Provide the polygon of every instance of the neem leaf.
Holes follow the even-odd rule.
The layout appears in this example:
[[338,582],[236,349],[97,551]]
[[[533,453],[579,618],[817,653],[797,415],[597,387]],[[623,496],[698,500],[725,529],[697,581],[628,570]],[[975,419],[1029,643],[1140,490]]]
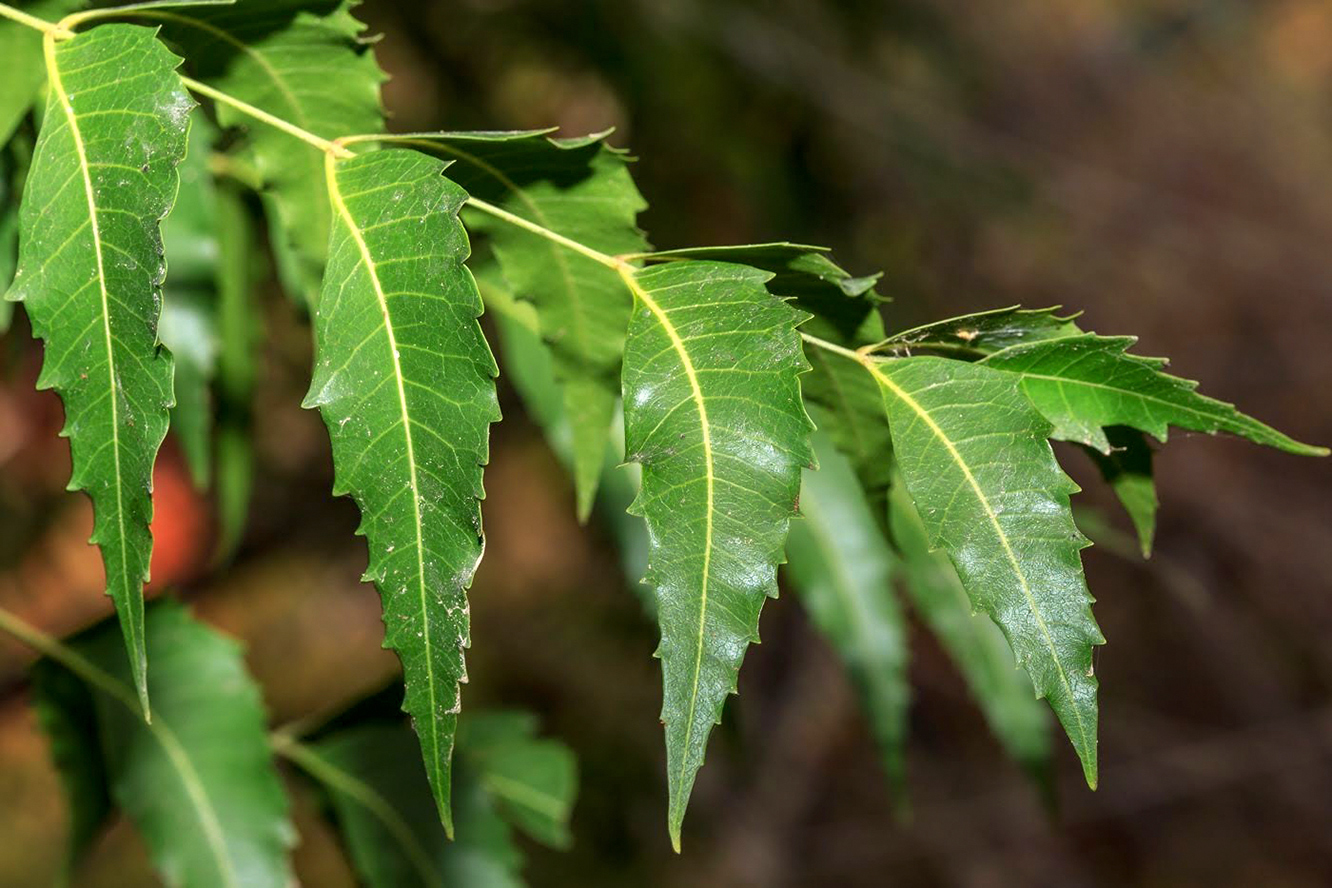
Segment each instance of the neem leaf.
[[842,658],[859,693],[891,787],[905,801],[905,753],[909,697],[907,643],[904,616],[892,588],[898,560],[884,538],[848,461],[833,449],[822,435],[815,435],[815,448],[820,467],[804,474],[800,503],[804,520],[793,522],[787,544],[787,574],[816,626]]
[[179,168],[180,186],[176,204],[161,226],[168,266],[159,336],[175,358],[175,405],[171,412],[171,429],[179,442],[196,488],[206,489],[211,472],[212,403],[210,389],[219,348],[216,328],[217,274],[219,260],[217,204],[216,192],[207,162],[215,132],[205,117],[196,112],[191,126],[187,156]]
[[361,510],[371,558],[364,578],[375,582],[383,600],[386,645],[399,653],[406,679],[405,709],[412,716],[442,821],[451,830],[449,808],[450,764],[464,672],[463,649],[469,644],[467,590],[482,553],[481,513],[482,468],[488,459],[489,423],[499,420],[494,381],[496,367],[477,321],[482,309],[475,283],[464,264],[470,246],[457,214],[467,195],[442,175],[443,162],[413,151],[388,149],[339,161],[327,156],[327,186],[335,212],[326,279],[315,318],[316,363],[305,407],[320,407],[332,441],[336,493],[351,493]]
[[[851,350],[884,339],[884,330],[878,307],[883,301],[872,289],[879,276],[853,277],[835,263],[823,248],[786,243],[696,248],[657,252],[648,257],[650,261],[691,258],[742,263],[773,273],[766,286],[774,295],[791,299],[796,307],[812,316],[801,325],[801,331]],[[883,527],[887,511],[887,493],[891,472],[891,440],[876,383],[855,363],[811,344],[804,349],[812,370],[801,377],[802,392],[817,425],[850,460],[869,498],[874,520]]]
[[1007,752],[1030,773],[1046,778],[1051,754],[1049,713],[1036,697],[1029,677],[1015,666],[1014,652],[1003,634],[988,615],[976,612],[947,554],[931,550],[927,532],[906,490],[899,484],[893,488],[890,498],[891,531],[901,557],[900,575],[918,614],[956,665],[995,736]]
[[1062,317],[1056,314],[1058,307],[1029,310],[1014,306],[971,314],[935,322],[892,335],[879,344],[877,351],[905,355],[937,354],[941,356],[971,360],[1011,346],[1077,335],[1080,331],[1074,321],[1076,315]]
[[454,807],[458,840],[448,843],[434,816],[434,802],[410,733],[404,725],[370,724],[343,729],[312,744],[282,743],[283,753],[326,787],[355,867],[371,888],[432,888],[439,885],[463,885],[478,888],[506,888],[521,885],[522,856],[510,827],[520,827],[542,841],[553,835],[564,839],[576,785],[573,755],[560,743],[533,737],[534,723],[529,717],[511,713],[484,713],[465,716],[459,734],[459,762]]
[[[352,14],[356,0],[241,0],[233,5],[166,11],[139,11],[135,16],[162,23],[165,38],[181,47],[197,77],[214,87],[325,138],[381,131],[384,122],[378,90],[384,79],[368,42],[360,37],[364,27]],[[222,126],[247,128],[248,140],[245,151],[264,182],[263,198],[275,225],[274,248],[283,281],[289,292],[311,302],[319,289],[329,237],[331,210],[324,188],[321,155],[283,132],[255,122],[229,105],[219,104],[215,110]]]
[[460,733],[459,748],[464,760],[505,820],[538,841],[555,848],[567,848],[572,842],[568,824],[577,790],[577,763],[571,751],[561,742],[537,737],[537,721],[531,714],[520,712],[486,712],[469,717]]
[[1143,558],[1150,557],[1155,530],[1158,502],[1153,476],[1153,452],[1143,433],[1137,430],[1120,426],[1111,426],[1103,430],[1111,447],[1110,453],[1105,454],[1091,447],[1084,448],[1100,470],[1104,479],[1111,487],[1131,519],[1138,537]]
[[668,825],[676,848],[685,809],[711,728],[719,719],[726,696],[734,690],[744,650],[757,636],[759,612],[765,597],[776,594],[776,565],[781,561],[789,520],[795,513],[801,468],[812,464],[810,425],[800,398],[798,374],[807,369],[795,327],[801,315],[764,288],[768,273],[744,266],[707,261],[683,260],[642,270],[622,272],[635,297],[624,360],[624,396],[627,458],[642,464],[642,489],[633,509],[647,520],[651,545],[647,582],[656,589],[664,683],[663,721],[665,725],[670,796]]
[[1207,433],[1226,432],[1298,455],[1327,455],[1328,449],[1303,444],[1236,410],[1232,405],[1196,393],[1197,383],[1163,373],[1166,359],[1142,357],[1126,353],[1136,337],[1104,337],[1091,333],[1010,347],[985,358],[988,367],[1020,375],[1024,392],[1054,426],[1053,438],[1077,442],[1109,454],[1111,447],[1102,430],[1104,426],[1119,425],[1139,429],[1164,442],[1170,425]]
[[914,357],[870,363],[869,368],[881,386],[901,475],[924,524],[930,548],[946,551],[974,605],[988,614],[1000,625],[1040,696],[1047,697],[1081,759],[1089,786],[1097,785],[1097,682],[1093,674],[1092,647],[1104,641],[1093,619],[1079,552],[1088,543],[1074,526],[1068,497],[1079,488],[1059,469],[1046,438],[1050,427],[1022,393],[1018,377],[981,365],[930,357]]
[[[482,213],[467,216],[468,228],[486,234],[513,294],[536,305],[542,337],[552,351],[556,381],[560,384],[573,437],[574,475],[580,521],[589,514],[603,465],[620,387],[620,368],[632,299],[614,270],[536,234]],[[552,139],[542,132],[515,133],[456,133],[431,136],[431,148],[456,161],[445,173],[474,196],[554,232],[610,255],[643,252],[648,246],[634,220],[646,206],[629,175],[626,155],[608,146],[600,136],[569,140]]]
[[[43,60],[42,34],[34,29],[16,21],[0,18],[0,82],[5,85],[0,91],[0,147],[7,142],[34,102],[46,76]],[[33,2],[17,2],[12,4],[21,10],[40,19],[53,22],[82,5],[81,0],[33,0]]]
[[[45,694],[42,705],[61,712],[60,719],[85,731],[95,723],[94,734],[84,733],[77,771],[57,746],[57,760],[75,802],[93,805],[76,815],[76,823],[92,823],[101,810],[94,784],[98,774],[104,774],[112,797],[144,837],[154,863],[167,884],[184,888],[285,888],[293,882],[287,855],[296,838],[288,818],[288,805],[271,756],[259,690],[246,673],[238,644],[191,619],[181,606],[165,602],[148,609],[148,649],[158,667],[149,681],[155,704],[152,723],[141,719],[115,629],[103,623],[69,645],[82,663],[78,678],[97,677],[84,696],[68,693],[76,677],[64,667],[47,661],[39,666],[38,692]],[[61,687],[59,696],[47,693]]]
[[31,684],[34,707],[41,725],[49,740],[52,758],[61,780],[69,810],[69,835],[65,871],[70,876],[99,835],[110,815],[112,806],[104,758],[98,743],[98,728],[91,690],[78,676],[52,661],[43,659],[33,666]]
[[70,488],[88,491],[96,513],[92,540],[100,545],[110,594],[120,617],[136,687],[148,712],[142,586],[147,579],[150,554],[152,465],[167,428],[172,396],[172,360],[156,338],[164,267],[158,221],[170,210],[177,191],[176,166],[184,155],[190,102],[174,70],[179,60],[157,41],[153,29],[113,23],[59,42],[48,36],[44,47],[50,85],[47,108],[22,203],[19,269],[8,297],[25,303],[35,334],[46,342],[46,358],[37,387],[57,389],[64,403],[73,461]]

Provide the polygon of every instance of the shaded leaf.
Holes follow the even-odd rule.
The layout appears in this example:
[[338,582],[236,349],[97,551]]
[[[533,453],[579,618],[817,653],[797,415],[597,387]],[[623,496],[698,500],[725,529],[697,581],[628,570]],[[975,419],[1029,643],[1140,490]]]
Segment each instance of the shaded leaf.
[[[161,603],[148,610],[148,651],[159,665],[150,681],[155,707],[150,725],[140,717],[115,629],[103,624],[70,644],[81,660],[80,678],[97,677],[87,696],[45,696],[45,705],[61,709],[61,719],[84,730],[95,721],[95,734],[82,734],[81,771],[63,769],[67,785],[80,784],[83,801],[98,802],[91,785],[101,767],[109,781],[111,795],[145,839],[154,864],[168,885],[188,888],[286,888],[293,880],[286,854],[296,838],[287,816],[288,806],[270,752],[259,691],[245,671],[238,644],[193,620],[179,604]],[[49,690],[60,680],[67,690],[75,677],[62,666],[45,662],[37,688]],[[96,766],[85,757],[102,756]],[[83,708],[90,697],[93,712]],[[98,813],[95,806],[80,817]]]
[[[199,80],[325,138],[381,131],[384,124],[378,89],[385,78],[376,63],[369,43],[360,37],[364,27],[351,13],[356,0],[242,0],[230,6],[140,12],[135,16],[162,23],[165,38],[182,49]],[[263,181],[263,199],[275,224],[274,247],[282,280],[288,292],[312,303],[319,289],[329,238],[331,210],[324,186],[321,154],[285,133],[252,120],[234,108],[219,103],[215,111],[223,127],[245,127],[248,137],[244,152]]]
[[216,327],[216,276],[219,262],[217,200],[214,185],[207,163],[215,133],[205,117],[195,111],[190,130],[187,156],[179,168],[180,186],[175,205],[161,226],[167,264],[160,337],[175,358],[174,405],[171,412],[171,427],[180,444],[193,481],[199,490],[207,487],[211,472],[212,401],[209,387],[216,369],[218,346]]
[[48,105],[21,207],[20,265],[8,298],[24,302],[35,334],[46,342],[46,357],[37,387],[57,389],[64,403],[73,460],[70,488],[88,491],[96,513],[92,540],[101,547],[109,594],[115,602],[143,708],[147,711],[142,585],[149,575],[152,465],[167,428],[172,396],[172,360],[158,345],[157,330],[164,265],[158,222],[170,209],[177,190],[176,166],[184,156],[190,101],[174,71],[179,60],[156,40],[153,29],[113,23],[61,42],[47,39]]
[[[8,141],[35,101],[46,77],[43,55],[41,33],[19,22],[0,18],[0,82],[5,86],[0,91],[0,147]],[[18,0],[10,5],[43,20],[54,22],[83,5],[82,0]]]
[[901,557],[900,570],[905,587],[919,615],[959,669],[990,728],[1008,754],[1039,779],[1048,779],[1051,752],[1049,715],[1038,699],[1026,673],[1015,668],[1015,657],[1009,643],[989,616],[976,612],[947,554],[931,550],[926,530],[906,490],[897,485],[890,496],[891,529]]
[[1153,475],[1153,451],[1142,432],[1121,426],[1111,426],[1104,430],[1111,448],[1110,453],[1104,454],[1094,448],[1084,448],[1099,469],[1105,481],[1110,485],[1133,523],[1143,557],[1150,557],[1155,530],[1158,502]]
[[[469,229],[486,234],[513,294],[536,305],[542,336],[552,353],[555,378],[560,385],[572,435],[573,468],[580,520],[588,516],[602,470],[620,386],[620,368],[632,299],[614,270],[531,232],[481,213],[467,218]],[[541,132],[515,133],[453,133],[431,138],[430,147],[455,161],[446,174],[473,195],[522,218],[610,255],[643,252],[648,246],[634,220],[646,205],[629,175],[626,156],[596,136],[579,139],[551,139]]]
[[467,195],[441,174],[444,163],[416,152],[390,149],[327,163],[327,186],[336,212],[325,283],[315,319],[316,361],[306,407],[320,407],[332,441],[336,493],[351,493],[360,508],[371,559],[365,577],[379,587],[384,609],[385,645],[398,652],[406,678],[405,710],[411,713],[443,823],[451,831],[449,808],[450,766],[462,682],[466,677],[462,650],[469,644],[467,590],[482,553],[481,513],[482,467],[488,460],[488,424],[499,419],[494,380],[496,368],[477,321],[482,306],[472,275],[463,265],[470,249],[457,213]]
[[1126,352],[1137,338],[1081,335],[1011,347],[985,358],[988,367],[1021,375],[1022,389],[1054,427],[1052,437],[1077,442],[1109,454],[1111,447],[1102,429],[1115,424],[1139,429],[1164,442],[1170,425],[1207,433],[1228,432],[1258,443],[1301,455],[1327,455],[1328,449],[1302,444],[1236,410],[1232,405],[1197,394],[1197,383],[1163,373],[1165,359],[1140,357]]
[[98,727],[91,691],[77,675],[49,660],[40,660],[31,672],[31,688],[34,705],[40,723],[50,742],[51,754],[63,787],[69,815],[68,853],[65,865],[66,876],[71,875],[99,836],[111,813],[110,782],[98,740]]
[[[567,836],[567,821],[575,789],[573,757],[561,744],[532,737],[533,722],[523,715],[482,713],[465,717],[459,737],[459,763],[454,803],[458,839],[450,844],[436,821],[431,792],[409,731],[403,726],[387,724],[361,725],[341,730],[313,744],[283,743],[284,753],[327,788],[355,866],[370,888],[409,888],[419,886],[459,885],[495,888],[521,885],[522,856],[510,828],[528,826],[526,807],[515,812],[502,793],[515,794],[507,767],[519,765],[518,786],[549,798],[555,817],[542,825],[542,831]],[[560,784],[554,796],[544,796],[550,786],[540,781],[554,759],[560,760]]]
[[915,357],[871,363],[870,368],[881,385],[902,478],[924,524],[929,546],[947,552],[974,606],[990,615],[1000,625],[1039,694],[1048,699],[1079,755],[1089,786],[1096,786],[1096,683],[1092,663],[1092,646],[1104,641],[1093,619],[1079,552],[1087,543],[1074,525],[1068,499],[1079,488],[1059,469],[1046,438],[1050,427],[1022,393],[1017,377],[980,365],[929,357]]
[[814,436],[819,469],[805,473],[800,498],[803,520],[793,522],[787,544],[787,574],[816,626],[842,658],[860,696],[890,784],[905,806],[905,753],[909,691],[907,676],[907,645],[904,616],[892,588],[897,559],[881,533],[848,461],[834,450],[824,436]]
[[767,273],[740,265],[686,260],[624,274],[636,298],[625,351],[624,393],[627,458],[642,463],[642,489],[633,509],[647,520],[651,544],[647,582],[656,589],[664,683],[662,719],[665,725],[670,793],[669,828],[676,848],[686,805],[713,724],[719,720],[725,697],[734,690],[744,650],[757,639],[758,613],[765,597],[776,594],[775,571],[782,557],[788,523],[795,513],[801,467],[812,465],[808,420],[800,399],[798,374],[807,368],[795,328],[801,315],[765,290]]
[[[517,391],[527,411],[541,428],[548,443],[562,463],[573,469],[572,430],[564,410],[562,393],[554,382],[550,352],[541,342],[535,310],[530,303],[515,301],[499,282],[489,280],[485,265],[475,270],[486,307],[498,333],[502,375]],[[630,587],[646,608],[654,609],[651,592],[637,580],[646,571],[648,544],[646,529],[641,518],[627,512],[640,488],[640,469],[636,463],[623,464],[623,423],[620,415],[611,429],[611,445],[608,449],[597,491],[598,516],[617,544],[621,565],[626,577],[636,578]]]

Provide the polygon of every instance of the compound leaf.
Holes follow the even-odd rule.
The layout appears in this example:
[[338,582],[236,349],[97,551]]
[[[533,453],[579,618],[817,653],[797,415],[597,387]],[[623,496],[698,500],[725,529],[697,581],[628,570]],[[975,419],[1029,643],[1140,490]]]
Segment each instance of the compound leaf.
[[[561,386],[572,433],[574,477],[580,521],[589,514],[603,466],[620,388],[620,368],[632,299],[614,270],[531,232],[481,213],[468,216],[468,227],[487,235],[504,276],[516,296],[536,305],[542,337],[552,352],[556,380]],[[648,246],[634,220],[646,205],[629,176],[626,155],[608,146],[600,136],[569,140],[551,139],[541,132],[517,133],[457,133],[431,137],[431,148],[456,161],[446,173],[474,196],[538,225],[609,255],[643,252]]]
[[800,502],[804,520],[793,522],[787,544],[788,576],[814,622],[843,660],[860,696],[890,784],[904,801],[908,703],[907,646],[904,616],[892,589],[897,559],[881,533],[850,464],[820,435],[814,437],[820,469],[804,473]]
[[1236,410],[1232,405],[1196,393],[1197,383],[1161,372],[1167,361],[1128,354],[1127,349],[1136,341],[1136,337],[1103,337],[1091,333],[1014,346],[986,357],[988,367],[1020,375],[1023,390],[1045,417],[1054,425],[1053,438],[1080,443],[1107,454],[1112,450],[1102,428],[1115,424],[1140,429],[1164,443],[1170,425],[1207,433],[1226,432],[1298,455],[1327,455],[1327,449],[1305,445]]
[[1097,683],[1093,674],[1092,647],[1104,641],[1092,617],[1079,552],[1088,543],[1074,526],[1068,497],[1079,488],[1059,469],[1047,440],[1050,425],[1029,403],[1016,376],[981,365],[930,357],[914,357],[870,363],[870,371],[880,383],[902,477],[926,529],[929,547],[946,551],[974,605],[991,616],[1005,632],[1020,664],[1026,669],[1038,694],[1048,699],[1080,757],[1088,784],[1096,786]]
[[[110,795],[143,835],[155,865],[167,884],[184,888],[284,888],[293,882],[287,854],[296,837],[288,818],[288,804],[271,757],[260,692],[245,671],[239,645],[193,620],[179,604],[161,603],[148,610],[148,650],[160,668],[154,670],[150,684],[155,706],[151,724],[141,719],[115,631],[103,624],[70,644],[80,663],[78,678],[88,681],[86,694],[71,693],[76,674],[48,660],[39,665],[36,689],[43,696],[41,705],[56,712],[66,725],[79,725],[83,746],[77,751],[57,745],[57,760],[74,803],[94,805],[75,815],[77,824],[99,824],[105,811],[95,785],[100,774],[109,782]],[[70,734],[53,734],[56,743]]]
[[157,338],[164,267],[159,222],[172,206],[177,190],[176,166],[184,156],[190,101],[174,71],[178,61],[147,28],[113,23],[60,42],[46,37],[45,54],[50,85],[48,104],[21,207],[19,268],[8,298],[24,302],[35,334],[46,342],[46,356],[38,387],[56,389],[64,402],[73,461],[70,488],[88,491],[96,513],[92,540],[101,547],[109,594],[116,605],[144,712],[148,711],[142,589],[149,568],[152,466],[167,427],[172,399],[172,360]]
[[758,616],[764,598],[776,593],[775,573],[782,556],[789,520],[795,513],[801,468],[812,464],[810,425],[800,398],[798,374],[807,368],[795,327],[801,315],[764,288],[769,274],[746,266],[683,259],[643,270],[621,271],[635,296],[624,361],[624,396],[627,458],[642,464],[642,489],[633,509],[647,520],[651,544],[647,582],[655,588],[662,639],[656,655],[662,659],[669,794],[669,830],[677,849],[684,811],[713,726],[719,719],[726,696],[735,691],[739,667],[748,643],[757,641]]
[[[384,122],[378,89],[385,77],[378,67],[368,42],[359,37],[364,27],[351,13],[357,0],[242,0],[232,5],[171,10],[142,10],[135,16],[162,23],[164,36],[184,51],[197,77],[218,89],[325,138],[381,131]],[[323,186],[322,156],[281,131],[254,121],[229,105],[219,104],[215,110],[223,127],[246,127],[248,138],[244,152],[263,182],[262,196],[275,225],[274,249],[282,279],[289,292],[311,303],[318,291],[329,238],[331,207]]]
[[371,558],[365,577],[378,585],[384,606],[385,645],[395,650],[403,663],[406,685],[404,708],[412,716],[442,821],[451,832],[449,808],[450,766],[462,682],[466,676],[462,650],[469,644],[467,590],[482,553],[481,513],[482,468],[488,459],[488,425],[499,419],[494,380],[497,370],[478,323],[482,305],[472,276],[463,264],[470,249],[457,213],[467,195],[442,175],[443,162],[413,151],[390,149],[327,163],[327,186],[335,212],[326,279],[315,318],[316,362],[306,407],[319,407],[332,439],[336,493],[351,493],[361,510]]

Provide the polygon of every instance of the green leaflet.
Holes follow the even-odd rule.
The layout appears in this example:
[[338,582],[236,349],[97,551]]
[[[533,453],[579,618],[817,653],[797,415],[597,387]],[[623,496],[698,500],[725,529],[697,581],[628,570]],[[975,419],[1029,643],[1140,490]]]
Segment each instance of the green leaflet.
[[1005,632],[1020,664],[1027,670],[1039,695],[1047,698],[1081,759],[1089,786],[1097,783],[1096,733],[1097,711],[1091,647],[1104,641],[1093,619],[1079,553],[1087,543],[1073,523],[1068,497],[1079,488],[1059,469],[1046,438],[1050,427],[1021,392],[1017,377],[983,366],[927,356],[870,363],[869,368],[881,385],[901,476],[926,527],[930,548],[946,551],[974,605],[991,616]]
[[69,823],[68,852],[65,864],[66,883],[100,834],[111,812],[110,783],[102,753],[97,743],[98,727],[92,692],[77,675],[49,660],[40,660],[30,673],[33,704],[42,728],[48,737],[53,762],[60,777],[68,807]]
[[1056,314],[1058,307],[1029,310],[1013,306],[971,314],[935,322],[895,334],[881,342],[876,349],[901,355],[937,354],[942,356],[964,359],[980,358],[995,351],[1015,345],[1076,335],[1081,332],[1074,322],[1075,316],[1060,317]]
[[[535,310],[531,304],[517,301],[502,287],[489,279],[494,266],[481,266],[476,272],[488,315],[492,318],[498,334],[501,357],[501,374],[517,391],[527,412],[542,429],[548,443],[562,463],[571,468],[574,459],[572,430],[564,409],[564,399],[553,379],[551,353],[542,345]],[[639,467],[635,464],[623,464],[623,418],[618,419],[611,432],[611,446],[607,451],[597,494],[599,516],[617,544],[625,577],[640,578],[646,569],[648,542],[643,520],[627,512],[639,489]],[[635,581],[630,588],[646,607],[652,608],[651,592]]]
[[1298,455],[1327,455],[1328,449],[1303,444],[1237,411],[1232,405],[1197,394],[1197,383],[1162,373],[1166,360],[1129,355],[1126,350],[1137,340],[1133,337],[1105,337],[1092,334],[1010,347],[987,357],[984,362],[992,368],[1021,375],[1023,391],[1054,426],[1053,438],[1077,442],[1109,454],[1111,448],[1102,429],[1106,426],[1119,425],[1140,429],[1165,442],[1169,424],[1207,433],[1226,432]]
[[[448,843],[433,814],[434,803],[410,733],[403,725],[375,724],[347,728],[312,744],[284,743],[283,752],[327,788],[355,867],[370,888],[424,888],[443,885],[495,888],[521,885],[522,855],[514,840],[511,825],[521,828],[543,842],[552,830],[565,837],[577,781],[572,753],[560,744],[531,737],[530,719],[510,714],[467,715],[459,737],[460,760],[455,803],[457,841]],[[534,831],[507,806],[505,793],[541,804],[544,830]],[[521,769],[515,776],[504,770],[505,758],[514,759]],[[540,777],[553,774],[559,779],[555,787]],[[472,735],[484,736],[485,742],[468,742]]]
[[651,543],[647,583],[655,587],[662,638],[657,653],[663,663],[665,724],[670,798],[668,825],[676,848],[687,800],[704,757],[707,738],[736,682],[745,647],[757,639],[758,616],[764,598],[776,594],[775,571],[781,559],[789,520],[795,514],[801,467],[813,465],[809,422],[800,399],[798,375],[807,368],[795,328],[801,315],[763,288],[769,274],[744,266],[705,261],[684,260],[642,270],[621,271],[636,298],[623,361],[627,459],[642,463],[642,489],[633,509],[647,520]]
[[[381,131],[384,121],[378,90],[384,79],[368,43],[359,36],[364,26],[350,13],[358,0],[242,0],[230,6],[136,12],[135,16],[162,23],[164,38],[181,47],[197,77],[214,87],[325,138]],[[287,292],[311,303],[319,288],[329,237],[331,210],[324,188],[321,155],[282,132],[255,122],[230,106],[218,104],[216,112],[223,127],[245,127],[248,137],[246,155],[263,179],[263,198],[275,225],[274,250]],[[337,86],[330,90],[330,76]]]
[[176,166],[184,155],[190,102],[174,71],[179,60],[160,44],[151,29],[116,23],[61,42],[46,37],[45,52],[50,83],[47,110],[22,201],[19,268],[8,298],[25,302],[35,335],[45,340],[46,358],[37,387],[57,389],[64,403],[74,466],[69,488],[88,491],[96,516],[92,540],[101,546],[109,594],[115,602],[144,712],[148,712],[142,590],[149,569],[152,465],[167,428],[172,396],[172,360],[156,341],[163,265],[158,221],[169,211],[177,190]]
[[162,224],[162,236],[168,265],[159,337],[175,357],[175,405],[171,412],[171,428],[180,444],[195,485],[201,490],[207,487],[211,471],[212,402],[209,387],[215,372],[218,349],[216,322],[216,280],[219,258],[216,190],[207,164],[215,133],[208,120],[196,111],[191,127],[186,158],[179,168],[180,186],[175,206]]
[[819,470],[805,473],[800,498],[803,521],[793,522],[787,544],[787,574],[814,622],[843,659],[860,696],[890,784],[905,807],[905,751],[909,697],[905,619],[892,587],[898,561],[881,533],[850,464],[820,435],[814,437]]
[[1051,751],[1049,715],[1033,691],[1031,681],[1023,671],[1014,668],[1014,651],[989,616],[976,612],[949,558],[942,552],[931,551],[927,532],[907,492],[897,483],[890,494],[891,530],[901,556],[900,573],[917,613],[956,664],[991,729],[1009,755],[1031,773],[1044,780],[1048,775]]
[[523,712],[486,712],[468,718],[460,733],[459,746],[466,766],[474,772],[478,781],[506,821],[541,843],[554,848],[567,848],[572,842],[568,824],[577,790],[577,762],[571,751],[559,741],[537,738],[538,722],[532,714]]
[[[8,141],[32,105],[45,79],[41,33],[29,27],[8,19],[0,19],[0,82],[4,85],[0,92],[0,147]],[[17,2],[10,4],[38,18],[53,22],[83,5],[81,0],[33,0],[33,2]]]
[[1153,452],[1143,433],[1137,430],[1120,426],[1109,426],[1104,431],[1112,450],[1106,455],[1092,447],[1084,448],[1101,472],[1103,478],[1110,485],[1133,523],[1143,558],[1150,558],[1154,537],[1158,502],[1153,476]]
[[[801,325],[801,331],[852,350],[884,339],[884,330],[878,307],[882,300],[872,289],[879,276],[853,277],[833,262],[822,248],[785,243],[744,246],[697,248],[654,253],[650,258],[655,261],[683,258],[709,259],[746,264],[773,273],[767,289],[779,297],[792,299],[797,308],[813,315]],[[869,498],[874,520],[882,526],[887,515],[887,493],[891,472],[891,440],[877,385],[858,365],[818,347],[807,345],[804,350],[812,369],[800,379],[803,395],[819,428],[827,433],[839,451],[849,458]]]
[[351,493],[364,514],[359,532],[368,538],[370,561],[365,577],[378,585],[384,606],[385,644],[399,654],[407,681],[404,709],[412,715],[443,824],[452,831],[449,809],[450,763],[464,671],[463,650],[469,643],[466,591],[482,553],[481,514],[482,468],[488,459],[488,426],[499,419],[494,380],[497,370],[477,322],[482,304],[470,272],[463,265],[470,248],[457,213],[467,195],[442,175],[444,163],[410,150],[382,150],[342,161],[327,158],[327,186],[336,214],[329,249],[328,270],[315,319],[316,361],[306,407],[320,407],[332,441],[337,493]]
[[255,382],[260,315],[251,296],[258,268],[263,267],[256,246],[254,227],[237,185],[223,181],[216,187],[218,257],[216,326],[218,338],[217,374],[218,422],[215,490],[218,522],[217,558],[225,561],[240,543],[248,516],[253,470],[251,401]]
[[[186,888],[287,888],[293,878],[286,856],[296,837],[287,817],[287,802],[269,751],[260,693],[245,671],[239,645],[191,619],[181,606],[164,602],[148,609],[149,651],[159,666],[150,682],[155,704],[152,724],[142,721],[115,630],[105,623],[72,642],[78,675],[48,660],[38,665],[35,685],[48,727],[59,725],[52,738],[80,837],[86,839],[103,820],[106,790],[95,783],[104,774],[112,796],[140,832],[165,883]],[[75,685],[79,679],[92,683],[81,693]]]
[[[632,300],[614,270],[538,235],[481,213],[467,216],[468,229],[486,234],[513,294],[537,306],[542,335],[552,352],[556,380],[560,383],[573,437],[574,475],[580,521],[589,514],[602,470],[620,387],[620,368]],[[473,196],[608,255],[639,253],[649,248],[635,221],[646,205],[630,178],[625,154],[608,146],[600,136],[566,140],[551,139],[541,132],[457,133],[432,136],[428,147],[456,161],[446,173]]]

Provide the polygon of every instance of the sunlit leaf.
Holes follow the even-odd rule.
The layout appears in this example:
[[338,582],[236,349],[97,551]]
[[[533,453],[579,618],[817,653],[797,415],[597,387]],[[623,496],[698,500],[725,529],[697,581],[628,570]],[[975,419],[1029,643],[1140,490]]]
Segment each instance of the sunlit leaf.
[[393,149],[327,163],[327,185],[335,212],[327,275],[315,319],[316,361],[306,407],[319,407],[332,439],[336,493],[351,493],[363,513],[359,532],[367,537],[371,561],[364,577],[378,586],[384,607],[385,643],[401,657],[406,679],[405,708],[412,716],[442,820],[449,830],[450,764],[465,672],[463,649],[469,644],[467,590],[482,553],[481,514],[482,468],[488,459],[488,425],[499,419],[493,376],[498,372],[477,322],[482,304],[470,272],[463,265],[470,247],[457,214],[466,194],[442,175],[443,162],[413,151]]
[[136,685],[147,711],[142,587],[149,574],[152,464],[166,431],[172,398],[172,360],[157,340],[163,263],[159,221],[171,207],[177,191],[176,166],[184,156],[190,101],[174,71],[179,60],[155,39],[153,29],[112,23],[59,43],[47,38],[46,59],[50,85],[47,108],[22,202],[19,268],[8,297],[24,302],[35,333],[46,343],[46,357],[37,387],[57,389],[64,403],[73,460],[70,488],[88,491],[96,515],[92,540],[101,546],[109,593],[119,614]]
[[796,329],[801,316],[763,287],[769,274],[746,266],[707,261],[683,260],[624,274],[636,297],[625,351],[624,392],[627,458],[642,463],[642,490],[633,508],[647,520],[651,545],[646,580],[656,591],[664,685],[663,721],[665,725],[670,799],[668,825],[676,847],[689,794],[703,761],[708,735],[719,719],[726,696],[734,691],[745,648],[758,640],[758,614],[765,597],[776,594],[775,569],[782,558],[788,523],[795,514],[801,467],[811,466],[810,424],[800,399],[798,374],[807,368]]
[[930,548],[947,552],[973,604],[997,621],[1040,695],[1048,699],[1082,761],[1087,782],[1094,787],[1097,780],[1097,682],[1093,674],[1092,647],[1104,641],[1092,617],[1079,554],[1087,542],[1074,526],[1068,497],[1079,488],[1059,469],[1046,438],[1050,427],[1022,393],[1018,377],[980,365],[929,357],[918,357],[876,362],[871,369],[880,383],[903,481],[922,519]]

